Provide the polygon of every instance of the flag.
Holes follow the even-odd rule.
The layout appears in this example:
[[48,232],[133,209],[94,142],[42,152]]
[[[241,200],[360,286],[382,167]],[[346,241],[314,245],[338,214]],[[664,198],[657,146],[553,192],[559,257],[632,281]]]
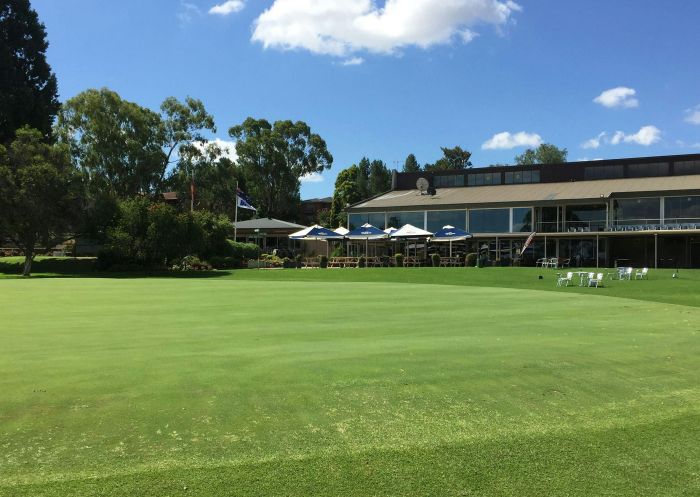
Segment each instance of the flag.
[[253,207],[249,199],[241,189],[237,188],[236,196],[237,198],[237,207],[250,210],[257,211],[256,207]]
[[522,255],[525,251],[529,246],[534,238],[536,234],[536,232],[532,232],[527,239],[524,244],[520,252]]

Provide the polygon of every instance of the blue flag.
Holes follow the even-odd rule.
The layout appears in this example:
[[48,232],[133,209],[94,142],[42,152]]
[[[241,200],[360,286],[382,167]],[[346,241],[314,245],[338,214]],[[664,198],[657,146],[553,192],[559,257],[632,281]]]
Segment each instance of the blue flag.
[[256,207],[253,207],[250,201],[243,191],[237,188],[237,207],[250,210],[257,211]]

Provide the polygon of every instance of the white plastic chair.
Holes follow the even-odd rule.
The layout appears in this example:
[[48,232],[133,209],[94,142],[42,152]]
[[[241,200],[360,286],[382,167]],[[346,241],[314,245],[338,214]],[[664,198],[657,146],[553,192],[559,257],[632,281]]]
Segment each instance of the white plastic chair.
[[635,273],[635,279],[644,279],[644,278],[648,279],[648,268],[645,267],[640,270],[637,270]]
[[604,274],[602,273],[598,273],[594,276],[593,277],[593,273],[591,273],[591,277],[589,279],[588,286],[590,287],[594,286],[597,288],[603,284]]
[[570,283],[573,284],[573,274],[572,272],[568,272],[565,277],[561,276],[559,277],[557,282],[557,286],[564,286],[568,287]]
[[633,268],[632,267],[628,267],[626,268],[620,272],[620,280],[625,280],[623,279],[631,280],[631,277],[633,272]]

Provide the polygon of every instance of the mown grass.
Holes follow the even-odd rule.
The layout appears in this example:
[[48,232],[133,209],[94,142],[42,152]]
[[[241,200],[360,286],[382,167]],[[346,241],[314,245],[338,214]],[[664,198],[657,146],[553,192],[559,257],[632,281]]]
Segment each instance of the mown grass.
[[0,496],[242,495],[497,495],[692,495],[700,491],[700,402],[698,274],[684,271],[676,281],[666,272],[653,272],[649,281],[610,282],[605,289],[555,289],[551,270],[501,269],[433,269],[304,270],[220,272],[213,278],[76,278],[8,279],[0,282]]

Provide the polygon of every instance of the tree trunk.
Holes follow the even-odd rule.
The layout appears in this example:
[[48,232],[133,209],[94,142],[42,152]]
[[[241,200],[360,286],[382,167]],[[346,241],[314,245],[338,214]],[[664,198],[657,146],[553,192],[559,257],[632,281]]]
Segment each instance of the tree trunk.
[[25,251],[25,259],[24,264],[23,271],[22,275],[27,277],[30,276],[31,272],[31,268],[33,260],[34,254],[33,250],[31,251]]

